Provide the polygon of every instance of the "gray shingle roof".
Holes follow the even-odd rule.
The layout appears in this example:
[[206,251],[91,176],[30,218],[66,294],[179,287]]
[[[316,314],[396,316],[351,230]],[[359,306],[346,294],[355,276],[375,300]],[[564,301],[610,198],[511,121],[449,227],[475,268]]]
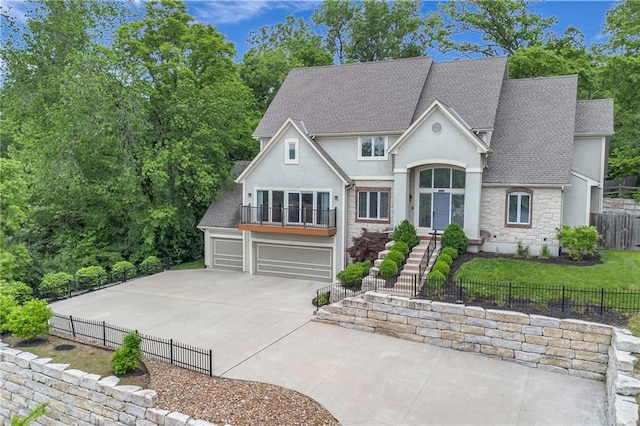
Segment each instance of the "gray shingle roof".
[[452,61],[432,64],[425,86],[422,92],[416,109],[412,121],[416,119],[436,100],[441,102],[455,109],[458,114],[474,129],[490,129],[494,127],[494,122],[499,100],[501,87],[506,75],[507,57]]
[[525,184],[569,184],[572,159],[572,154],[576,109],[577,76],[572,76],[510,80],[504,82],[497,112],[496,121],[490,147],[493,152],[488,161],[488,167],[483,174],[483,182],[488,183]]
[[[238,228],[240,221],[240,211],[239,207],[242,203],[242,190],[243,184],[233,184],[229,185],[223,189],[219,198],[211,203],[205,214],[198,225],[199,227]],[[251,163],[248,161],[237,161],[234,165],[231,172],[231,177],[234,179]]]
[[254,132],[254,136],[267,137],[273,136],[288,117],[303,119],[308,130],[312,134],[348,133],[359,132],[401,132],[407,129],[411,123],[420,94],[423,87],[433,58],[422,57],[407,59],[333,66],[292,69]]
[[614,130],[613,127],[613,99],[601,99],[599,100],[582,100],[577,102],[576,110],[575,134],[581,134],[604,135],[612,135]]

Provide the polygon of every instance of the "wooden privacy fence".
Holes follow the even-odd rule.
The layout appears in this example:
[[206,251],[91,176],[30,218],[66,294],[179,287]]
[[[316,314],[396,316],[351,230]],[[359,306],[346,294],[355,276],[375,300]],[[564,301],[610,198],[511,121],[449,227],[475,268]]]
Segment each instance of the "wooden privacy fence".
[[623,213],[604,213],[600,214],[592,214],[590,219],[591,225],[595,226],[602,237],[599,244],[600,248],[605,249],[640,250],[640,216]]

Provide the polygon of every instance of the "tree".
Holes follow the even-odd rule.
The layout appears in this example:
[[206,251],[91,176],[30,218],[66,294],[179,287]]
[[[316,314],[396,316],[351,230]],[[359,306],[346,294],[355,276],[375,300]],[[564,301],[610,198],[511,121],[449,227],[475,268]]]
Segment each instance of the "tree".
[[286,17],[285,22],[263,27],[250,33],[248,42],[253,45],[243,56],[241,76],[246,85],[251,88],[256,99],[259,110],[265,111],[291,69],[297,67],[303,67],[328,65],[333,63],[333,58],[327,49],[323,46],[321,37],[315,34],[304,20],[290,15]]
[[388,2],[370,0],[359,2],[348,0],[327,0],[314,11],[312,18],[314,23],[323,29],[323,38],[327,47],[340,63],[378,61],[390,59],[421,56],[425,52],[426,44],[422,36],[424,20],[419,13],[423,2],[415,0]]
[[608,40],[600,46],[600,58],[603,64],[601,75],[604,87],[615,102],[614,128],[615,134],[612,139],[612,154],[610,158],[610,164],[609,175],[614,178],[635,175],[640,175],[640,99],[640,28],[640,3],[635,1],[623,1],[615,4],[608,12],[603,30],[604,34],[609,36]]

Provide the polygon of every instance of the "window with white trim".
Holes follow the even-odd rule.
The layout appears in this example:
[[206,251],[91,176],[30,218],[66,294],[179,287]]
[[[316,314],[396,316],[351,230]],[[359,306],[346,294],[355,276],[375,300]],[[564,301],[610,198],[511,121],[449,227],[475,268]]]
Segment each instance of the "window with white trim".
[[387,150],[388,138],[385,136],[367,136],[359,138],[359,144],[358,159],[372,159],[383,160],[387,158]]
[[532,195],[530,192],[520,191],[512,191],[507,193],[507,216],[506,221],[507,225],[526,226],[531,225],[531,201]]
[[285,164],[299,164],[299,139],[285,139]]
[[387,190],[357,190],[357,219],[362,220],[374,220],[389,221],[389,216],[390,204],[389,206],[390,192]]

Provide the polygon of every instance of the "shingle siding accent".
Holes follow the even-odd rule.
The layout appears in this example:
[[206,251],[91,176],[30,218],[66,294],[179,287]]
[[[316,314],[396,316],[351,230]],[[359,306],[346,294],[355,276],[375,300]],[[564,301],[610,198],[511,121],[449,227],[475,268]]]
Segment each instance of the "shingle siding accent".
[[568,184],[570,180],[575,121],[577,81],[577,76],[558,77],[512,80],[504,82],[490,147],[493,151],[488,160],[488,167],[483,176],[483,182],[488,183],[523,184]]

